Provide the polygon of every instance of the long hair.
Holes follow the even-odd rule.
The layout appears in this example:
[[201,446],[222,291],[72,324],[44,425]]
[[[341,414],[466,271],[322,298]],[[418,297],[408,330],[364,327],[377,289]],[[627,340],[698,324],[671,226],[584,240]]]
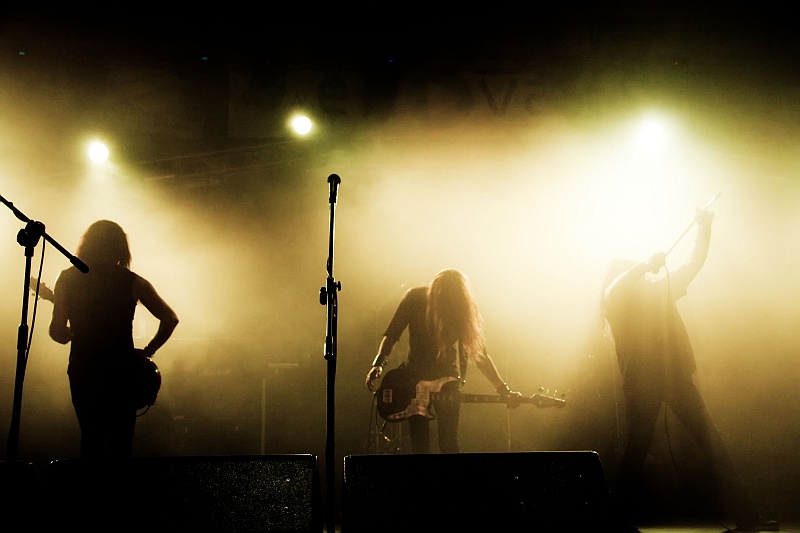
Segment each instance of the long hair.
[[481,315],[474,295],[465,276],[459,270],[447,269],[438,272],[429,285],[426,315],[427,325],[437,348],[437,357],[442,357],[453,344],[457,342],[468,357],[477,360],[483,357],[485,347]]
[[103,265],[119,265],[129,269],[132,260],[127,236],[123,229],[117,223],[107,220],[99,220],[90,225],[81,237],[75,254],[91,268]]
[[609,264],[604,276],[599,296],[598,314],[600,329],[603,335],[603,343],[613,348],[615,343],[608,319],[605,297],[606,290],[620,275],[634,267],[636,262],[630,259],[614,259]]
[[614,259],[609,264],[604,276],[600,292],[600,306],[601,316],[605,321],[605,293],[608,288],[616,278],[636,265],[636,261],[629,259]]

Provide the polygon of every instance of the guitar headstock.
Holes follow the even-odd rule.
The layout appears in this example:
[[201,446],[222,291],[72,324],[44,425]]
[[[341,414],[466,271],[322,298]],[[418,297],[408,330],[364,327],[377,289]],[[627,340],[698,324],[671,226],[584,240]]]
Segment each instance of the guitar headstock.
[[543,388],[540,387],[538,391],[531,397],[532,403],[541,408],[546,407],[555,407],[560,408],[566,406],[566,395],[562,392],[559,396],[557,391],[555,391],[551,394]]
[[35,294],[37,293],[37,286],[38,288],[38,296],[43,299],[52,302],[54,301],[54,293],[45,283],[41,282],[35,277],[30,277],[29,282],[30,286],[30,290]]

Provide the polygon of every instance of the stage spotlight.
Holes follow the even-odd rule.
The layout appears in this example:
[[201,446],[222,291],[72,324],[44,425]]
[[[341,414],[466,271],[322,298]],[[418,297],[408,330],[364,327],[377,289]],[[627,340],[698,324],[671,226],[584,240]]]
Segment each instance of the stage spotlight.
[[667,145],[669,140],[669,126],[666,119],[652,114],[643,118],[638,127],[636,134],[638,146],[646,152],[653,152],[661,149]]
[[98,164],[105,162],[109,156],[109,151],[106,145],[99,141],[94,141],[89,144],[88,150],[88,154],[91,161]]
[[299,114],[294,116],[290,120],[290,126],[293,132],[298,135],[303,136],[308,135],[311,131],[313,127],[313,124],[309,116]]

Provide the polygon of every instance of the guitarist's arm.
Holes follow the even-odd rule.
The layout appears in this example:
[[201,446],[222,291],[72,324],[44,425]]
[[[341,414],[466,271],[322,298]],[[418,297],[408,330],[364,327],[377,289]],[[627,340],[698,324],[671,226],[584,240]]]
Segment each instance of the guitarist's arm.
[[374,381],[381,377],[385,365],[393,349],[397,342],[397,339],[393,340],[386,336],[384,336],[381,341],[379,346],[378,353],[373,361],[372,366],[366,377],[365,385],[370,392],[374,391]]
[[489,354],[484,351],[475,361],[477,367],[495,388],[500,395],[506,398],[506,403],[508,407],[516,408],[521,404],[520,400],[522,396],[521,392],[512,391],[501,377],[493,360]]
[[157,292],[150,282],[138,275],[134,275],[134,283],[133,287],[136,298],[159,320],[159,325],[156,333],[153,338],[142,351],[146,357],[152,357],[158,349],[162,347],[171,336],[178,324],[179,320],[175,312]]
[[65,294],[63,290],[59,290],[59,282],[57,279],[52,296],[53,302],[53,308],[51,320],[49,327],[49,334],[52,339],[60,344],[68,344],[71,340],[72,336],[69,324],[68,307]]

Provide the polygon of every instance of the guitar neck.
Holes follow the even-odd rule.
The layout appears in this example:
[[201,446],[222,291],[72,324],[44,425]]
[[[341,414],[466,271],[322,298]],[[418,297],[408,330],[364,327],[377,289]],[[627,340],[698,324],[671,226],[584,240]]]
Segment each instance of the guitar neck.
[[492,394],[465,394],[461,393],[460,399],[462,403],[505,403],[506,399],[500,395]]
[[30,277],[29,284],[30,291],[36,294],[38,288],[38,296],[42,299],[46,300],[52,303],[54,302],[54,295],[52,290],[45,283],[41,282],[35,277]]
[[[495,394],[469,394],[461,393],[459,397],[461,403],[506,403],[507,399],[505,397]],[[444,400],[453,398],[453,394],[443,393],[431,393],[431,399]],[[527,398],[523,397],[519,399],[521,403],[535,403],[534,398]]]
[[[519,397],[514,400],[515,403],[524,404],[533,404],[539,407],[563,407],[566,403],[565,399],[537,394],[530,397]],[[461,403],[508,403],[508,398],[495,394],[467,394],[461,393],[459,399]],[[453,393],[430,393],[431,400],[436,399],[442,400],[454,399]]]

